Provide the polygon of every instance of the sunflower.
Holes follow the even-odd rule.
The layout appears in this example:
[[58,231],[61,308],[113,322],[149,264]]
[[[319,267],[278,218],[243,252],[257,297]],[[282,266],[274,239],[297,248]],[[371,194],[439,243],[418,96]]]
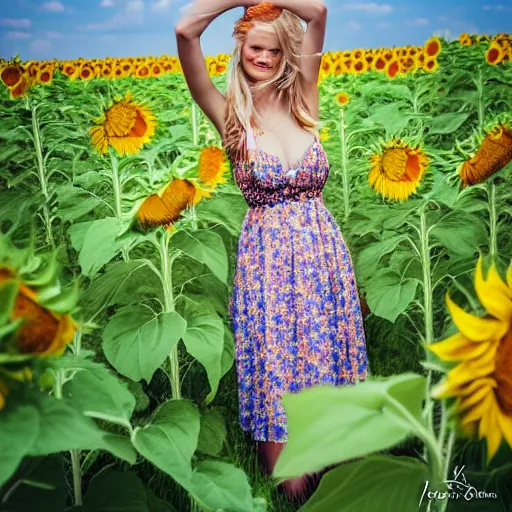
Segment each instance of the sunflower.
[[147,197],[139,208],[137,216],[141,224],[145,227],[155,227],[161,225],[170,225],[178,219],[185,208],[196,203],[196,186],[192,181],[184,179],[174,179],[157,193]]
[[55,313],[40,304],[36,291],[20,282],[20,280],[9,267],[4,266],[0,268],[0,287],[7,282],[18,282],[18,293],[10,317],[11,322],[20,319],[22,323],[15,333],[14,340],[14,345],[17,351],[26,354],[36,354],[40,356],[59,355],[64,351],[67,344],[73,339],[77,326],[68,314]]
[[23,97],[33,84],[33,80],[25,72],[21,77],[19,81],[13,86],[9,87],[10,95],[12,99]]
[[224,152],[221,148],[215,146],[211,146],[202,149],[200,152],[198,168],[198,176],[201,182],[209,187],[214,188],[220,183],[226,183],[227,181],[224,175],[229,166],[225,157]]
[[505,167],[512,159],[512,127],[504,123],[500,123],[491,130],[483,140],[478,150],[474,156],[462,163],[458,170],[459,174],[464,186],[474,185],[482,182]]
[[487,464],[493,458],[503,439],[512,447],[512,379],[510,369],[512,365],[512,263],[509,267],[505,283],[500,276],[494,264],[490,266],[486,279],[484,280],[481,255],[477,264],[475,276],[475,289],[480,301],[488,313],[486,317],[477,317],[465,311],[454,303],[447,293],[446,301],[454,322],[459,332],[442,341],[425,346],[444,361],[459,363],[448,372],[446,378],[433,388],[432,395],[436,398],[456,397],[455,409],[460,419],[460,424],[467,437],[474,437],[478,429],[479,439],[486,438],[487,444]]
[[325,127],[320,130],[320,141],[325,142],[327,142],[329,139],[329,131],[328,127]]
[[422,62],[421,67],[424,71],[429,72],[434,72],[438,70],[439,68],[439,64],[437,58],[433,57],[428,57]]
[[503,61],[505,53],[502,47],[498,44],[496,42],[492,42],[489,46],[486,52],[485,57],[486,62],[491,65],[498,65]]
[[427,57],[437,57],[438,55],[441,51],[441,40],[437,37],[430,37],[432,38],[428,39],[424,46],[425,53]]
[[51,68],[43,68],[39,70],[36,76],[36,81],[37,83],[46,84],[50,83],[52,81],[54,72],[54,68],[49,67]]
[[156,125],[155,118],[148,107],[135,103],[132,99],[132,94],[128,92],[125,99],[115,103],[106,111],[102,117],[95,120],[95,122],[100,124],[91,128],[90,133],[93,144],[101,154],[105,154],[111,145],[119,154],[134,154],[138,152],[145,143],[149,143],[156,129]]
[[472,46],[472,40],[470,36],[467,33],[463,32],[459,37],[458,41],[461,46]]
[[419,185],[428,165],[428,158],[419,147],[413,149],[406,143],[396,138],[391,138],[387,144],[383,144],[383,154],[373,154],[370,160],[372,164],[368,179],[370,185],[375,191],[383,196],[393,200],[405,200],[413,193],[414,193]]
[[348,93],[344,92],[340,92],[336,94],[335,99],[338,104],[343,107],[347,105],[349,103],[350,99]]
[[7,87],[11,87],[16,85],[20,80],[24,74],[24,70],[20,63],[14,63],[6,66],[1,70],[0,77],[2,81]]
[[396,59],[394,59],[386,63],[385,70],[386,75],[390,78],[395,78],[400,72],[401,67],[400,62]]
[[93,78],[94,78],[94,70],[92,66],[86,63],[84,63],[79,69],[78,74],[81,80],[89,80]]

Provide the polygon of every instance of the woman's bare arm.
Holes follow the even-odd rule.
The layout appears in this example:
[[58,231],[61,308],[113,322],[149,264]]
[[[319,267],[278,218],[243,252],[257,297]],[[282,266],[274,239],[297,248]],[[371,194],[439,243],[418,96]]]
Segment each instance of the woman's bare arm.
[[223,138],[224,132],[224,121],[225,99],[218,89],[213,84],[205,64],[205,59],[200,46],[200,37],[211,22],[222,13],[233,8],[240,6],[246,7],[258,3],[254,0],[197,0],[193,3],[189,4],[187,12],[175,25],[178,53],[185,78],[193,99],[212,122]]

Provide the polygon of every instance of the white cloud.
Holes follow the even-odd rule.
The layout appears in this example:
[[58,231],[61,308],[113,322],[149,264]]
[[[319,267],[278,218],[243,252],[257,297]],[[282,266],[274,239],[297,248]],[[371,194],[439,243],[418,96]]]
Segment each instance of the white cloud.
[[362,27],[363,26],[359,23],[355,21],[352,20],[347,23],[343,26],[349,31],[350,31],[354,32],[360,30]]
[[112,7],[115,5],[113,1],[111,0],[102,0],[102,3],[100,4],[100,8],[107,8]]
[[446,39],[448,41],[452,41],[456,39],[457,38],[448,28],[444,28],[442,29],[438,29],[432,34],[437,37],[442,37]]
[[29,39],[31,36],[31,34],[26,32],[18,31],[8,31],[6,35],[7,38],[12,40],[16,40]]
[[150,10],[153,11],[164,11],[168,9],[171,5],[171,4],[175,3],[175,0],[159,0],[152,4],[151,5]]
[[35,54],[42,57],[46,57],[51,56],[50,54],[52,50],[52,45],[49,41],[42,39],[35,39],[30,46],[30,50]]
[[31,20],[30,19],[22,18],[15,19],[9,18],[4,18],[0,19],[0,26],[4,26],[14,28],[30,28],[31,24]]
[[428,24],[429,23],[429,19],[427,18],[415,18],[417,19],[407,20],[406,23],[410,26],[424,26]]
[[56,12],[63,12],[65,9],[64,5],[61,2],[57,1],[51,1],[49,2],[44,2],[41,7],[41,10],[45,11]]
[[481,9],[486,10],[502,11],[505,10],[512,10],[512,8],[508,8],[504,5],[500,4],[494,4],[490,5],[488,4],[481,7],[483,8]]
[[393,7],[389,4],[380,4],[372,2],[368,3],[350,3],[342,5],[341,8],[342,10],[361,11],[371,14],[388,14],[393,11]]
[[93,31],[98,31],[112,29],[122,29],[131,28],[137,26],[143,26],[145,19],[145,5],[143,0],[128,0],[122,9],[117,12],[113,17],[104,22],[76,26],[78,30]]

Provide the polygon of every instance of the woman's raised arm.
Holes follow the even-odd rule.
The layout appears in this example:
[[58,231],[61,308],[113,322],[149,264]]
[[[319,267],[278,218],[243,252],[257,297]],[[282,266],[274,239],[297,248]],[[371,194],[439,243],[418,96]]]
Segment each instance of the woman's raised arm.
[[225,99],[221,93],[214,85],[208,73],[200,44],[200,36],[212,21],[222,13],[234,7],[255,5],[257,2],[253,0],[197,0],[189,5],[185,15],[175,25],[178,53],[185,78],[193,99],[212,122],[222,137],[224,136],[224,121]]

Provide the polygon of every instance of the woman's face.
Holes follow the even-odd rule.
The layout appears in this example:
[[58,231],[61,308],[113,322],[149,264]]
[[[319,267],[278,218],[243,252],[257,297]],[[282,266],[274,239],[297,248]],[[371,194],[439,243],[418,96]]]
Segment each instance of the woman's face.
[[256,81],[268,80],[278,71],[282,57],[282,51],[279,45],[277,38],[273,29],[269,29],[268,24],[266,27],[256,23],[248,32],[242,50],[241,59],[242,67],[249,77]]

